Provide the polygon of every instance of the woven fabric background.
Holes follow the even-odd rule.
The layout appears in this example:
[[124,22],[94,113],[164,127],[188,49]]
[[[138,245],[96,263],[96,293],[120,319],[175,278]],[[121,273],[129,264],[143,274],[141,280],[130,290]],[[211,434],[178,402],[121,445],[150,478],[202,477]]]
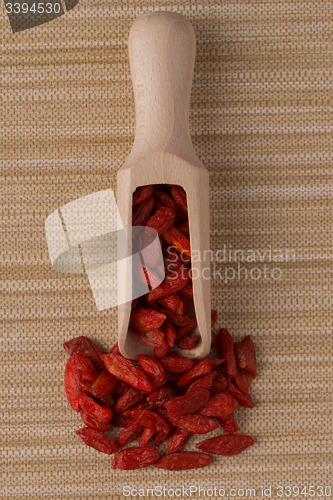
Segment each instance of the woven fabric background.
[[[332,319],[332,176],[333,2],[322,0],[192,0],[187,2],[82,0],[72,11],[45,25],[13,35],[2,4],[0,8],[1,54],[1,196],[3,227],[1,231],[2,319],[1,366],[1,437],[0,498],[6,500],[123,499],[123,486],[191,486],[230,488],[255,488],[257,499],[262,497],[260,486],[272,487],[272,498],[278,498],[276,486],[333,486],[332,371],[333,350]],[[190,121],[193,143],[197,153],[210,172],[211,200],[211,245],[214,253],[221,249],[222,261],[214,264],[212,280],[212,304],[219,312],[218,327],[226,326],[237,340],[251,333],[258,353],[258,376],[250,389],[256,406],[253,410],[237,409],[240,431],[254,435],[256,445],[236,457],[217,457],[207,469],[171,473],[151,467],[136,471],[110,471],[110,458],[85,446],[75,434],[82,421],[66,402],[63,386],[63,373],[67,355],[62,348],[63,342],[81,334],[90,336],[108,350],[116,340],[116,311],[97,312],[87,278],[53,272],[48,255],[44,227],[45,218],[58,207],[80,197],[115,185],[115,174],[129,153],[134,138],[135,116],[126,40],[133,20],[146,10],[173,10],[187,15],[196,31],[197,54],[192,92]],[[198,437],[189,441],[188,449],[195,449]],[[233,498],[245,498],[240,491]]]

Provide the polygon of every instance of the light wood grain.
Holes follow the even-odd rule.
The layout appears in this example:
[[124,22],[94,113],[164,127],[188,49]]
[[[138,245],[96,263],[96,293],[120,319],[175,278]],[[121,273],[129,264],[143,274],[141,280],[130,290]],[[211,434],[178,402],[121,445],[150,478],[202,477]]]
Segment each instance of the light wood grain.
[[[181,185],[186,191],[188,203],[191,250],[191,254],[199,257],[192,260],[194,303],[197,325],[193,331],[199,335],[200,341],[192,351],[178,351],[192,358],[202,357],[209,352],[211,339],[210,314],[210,284],[209,231],[209,174],[196,155],[191,142],[189,127],[189,114],[190,96],[195,56],[195,33],[190,23],[183,15],[167,12],[156,12],[142,15],[136,20],[131,29],[129,39],[129,53],[136,108],[136,130],[133,148],[123,167],[118,171],[117,184],[117,202],[121,220],[119,227],[131,226],[132,195],[137,186],[163,183]],[[152,349],[138,340],[128,327],[131,308],[131,302],[124,303],[132,280],[132,271],[130,259],[118,262],[118,304],[118,335],[119,349],[124,356],[136,359],[139,353],[150,353]],[[130,253],[132,243],[128,240]]]

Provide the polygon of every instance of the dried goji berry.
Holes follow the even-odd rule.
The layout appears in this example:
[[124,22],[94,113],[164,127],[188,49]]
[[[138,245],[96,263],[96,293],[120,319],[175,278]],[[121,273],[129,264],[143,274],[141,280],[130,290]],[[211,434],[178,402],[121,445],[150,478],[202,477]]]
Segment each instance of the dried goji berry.
[[141,186],[136,188],[135,192],[133,194],[133,205],[136,205],[145,201],[149,198],[150,198],[153,193],[153,185],[148,185],[144,186]]
[[162,306],[164,308],[169,311],[177,314],[178,315],[182,315],[183,313],[183,305],[184,303],[181,297],[176,293],[173,294],[167,297],[158,299],[158,301]]
[[194,365],[193,361],[185,357],[180,356],[176,353],[173,353],[168,356],[160,360],[161,365],[162,363],[163,368],[171,373],[185,373],[189,371]]
[[188,393],[189,392],[194,389],[201,388],[210,391],[212,386],[213,381],[216,375],[216,371],[212,371],[206,375],[199,377],[192,382],[191,383],[188,387],[186,392]]
[[144,428],[138,421],[134,420],[130,423],[120,431],[118,438],[118,443],[120,447],[124,446],[128,444],[138,438],[142,433],[144,429]]
[[153,190],[153,195],[156,200],[163,206],[165,206],[171,208],[177,213],[179,212],[178,206],[177,205],[175,201],[166,193],[162,191],[155,188]]
[[151,290],[148,294],[148,301],[150,302],[162,298],[167,297],[180,290],[185,287],[188,282],[189,277],[188,273],[188,269],[185,265],[180,265],[177,269],[169,273],[167,273],[162,283],[155,288]]
[[216,333],[212,330],[211,331],[211,348],[215,347],[217,339]]
[[153,309],[143,308],[136,308],[132,310],[129,322],[131,327],[135,328],[135,329],[140,331],[141,333],[145,333],[160,327],[166,318],[165,314],[162,313]]
[[235,342],[234,348],[238,367],[243,370],[250,375],[253,379],[256,378],[257,373],[256,370],[256,363],[255,350],[254,345],[251,339],[250,334],[244,338],[242,342]]
[[184,350],[190,350],[194,348],[198,342],[199,338],[196,334],[192,333],[191,333],[186,336],[176,341],[177,346],[181,349]]
[[203,359],[189,371],[182,376],[178,382],[178,387],[182,387],[192,382],[194,379],[207,374],[211,372],[213,366],[209,363],[208,359]]
[[133,207],[132,214],[132,226],[144,226],[149,218],[154,204],[154,200],[153,196],[151,196],[143,202],[138,204]]
[[178,427],[189,432],[199,434],[204,434],[214,430],[219,427],[219,423],[213,420],[207,416],[195,414],[190,414],[180,418],[177,423]]
[[162,347],[164,348],[166,346],[164,332],[162,328],[157,328],[152,330],[145,333],[143,333],[139,331],[132,327],[131,326],[131,331],[135,334],[138,339],[145,343],[154,347]]
[[78,382],[76,373],[75,362],[74,358],[70,357],[66,364],[64,376],[64,385],[67,399],[72,408],[76,411],[80,411],[80,406],[78,396],[79,396],[78,391]]
[[176,185],[172,185],[171,188],[171,195],[174,200],[182,211],[187,212],[187,205],[186,194],[182,187]]
[[163,313],[165,316],[167,321],[168,321],[174,325],[179,326],[186,326],[190,324],[191,323],[191,319],[185,315],[181,315],[166,309],[160,309],[159,311]]
[[[184,326],[179,327],[177,331],[177,335],[176,340],[178,341],[187,336],[192,330],[196,324],[197,322],[195,318],[191,318],[188,324]],[[185,298],[184,301],[186,300]]]
[[177,419],[183,416],[191,413],[195,413],[206,404],[209,399],[210,395],[209,391],[205,389],[200,389],[196,388],[198,389],[193,390],[186,394],[172,399],[166,403],[164,403],[164,407],[166,408],[169,415],[173,418]]
[[165,321],[163,325],[163,328],[165,336],[165,341],[168,346],[172,347],[174,344],[176,339],[177,333],[175,329],[170,322],[166,321]]
[[216,372],[212,372],[215,374],[214,377],[210,391],[211,393],[215,393],[222,392],[227,386],[227,380],[225,375],[221,373]]
[[85,380],[89,382],[93,382],[96,378],[98,374],[97,370],[93,364],[90,359],[85,356],[79,354],[75,354],[74,356],[75,362],[75,367],[78,372],[82,375]]
[[238,405],[237,401],[227,392],[220,392],[222,393],[217,393],[211,396],[208,401],[197,413],[202,415],[214,417],[223,417],[233,412]]
[[94,417],[83,410],[81,410],[80,415],[84,424],[88,427],[102,432],[109,431],[111,431],[113,427],[111,423],[109,422],[101,422]]
[[147,402],[152,403],[158,404],[159,405],[164,403],[168,401],[173,397],[174,393],[171,387],[165,386],[152,392],[147,396]]
[[99,374],[94,381],[91,386],[92,394],[97,397],[104,396],[112,393],[116,387],[119,381],[116,377],[115,377],[104,368]]
[[152,392],[152,385],[144,371],[140,367],[136,366],[133,362],[119,355],[107,354],[102,357],[108,371],[117,378],[127,383],[131,386],[146,393]]
[[254,407],[254,403],[250,395],[244,393],[233,384],[231,380],[227,380],[227,390],[235,399],[239,404],[241,406],[249,408],[253,408]]
[[141,392],[136,389],[131,387],[121,398],[119,398],[115,406],[114,411],[117,413],[121,413],[130,408],[136,404],[142,399],[142,395]]
[[247,394],[250,386],[251,381],[251,377],[245,372],[239,369],[238,368],[237,373],[237,374],[234,380],[235,383],[238,388],[245,394]]
[[179,251],[183,253],[189,257],[191,256],[190,244],[189,240],[186,235],[179,230],[174,225],[170,225],[172,226],[167,230],[162,233],[163,238],[170,244],[175,246]]
[[[159,286],[162,281],[164,277],[164,273],[160,275],[160,273],[155,271],[146,266],[142,266],[141,263],[136,262],[133,267],[133,274],[143,283],[149,287],[149,289],[153,289],[158,286]],[[139,306],[143,299],[142,296],[139,302]],[[155,304],[149,304],[149,307],[153,307]],[[137,293],[134,291],[133,296]],[[133,309],[137,309],[138,306]],[[157,271],[156,266],[155,269]]]
[[165,373],[163,367],[160,362],[150,356],[143,354],[138,355],[138,361],[141,368],[155,381],[159,384],[163,382],[165,378]]
[[130,447],[120,451],[113,459],[111,466],[113,470],[114,469],[132,470],[146,467],[153,464],[158,461],[161,455],[158,449],[152,446],[146,446],[144,447]]
[[83,440],[86,445],[95,449],[100,452],[110,455],[116,453],[119,449],[117,442],[113,439],[106,436],[101,432],[91,428],[85,427],[76,431],[76,434]]
[[80,406],[85,412],[94,417],[101,422],[109,422],[113,414],[113,410],[111,408],[102,405],[93,400],[88,394],[83,393],[79,395],[79,402]]
[[163,442],[168,439],[173,432],[174,432],[175,428],[173,425],[170,425],[170,429],[167,431],[169,432],[161,431],[155,435],[154,442],[153,441],[154,446],[158,446]]
[[[140,256],[142,262],[143,262],[149,275],[149,268],[152,268],[159,272],[158,270],[159,268],[158,264],[162,265],[161,260],[161,247],[160,242],[155,229],[145,226],[147,227],[142,228],[136,238],[137,240],[137,250]],[[149,277],[149,281],[153,281],[150,275]]]
[[254,444],[254,440],[251,436],[247,435],[237,434],[231,435],[223,435],[211,438],[203,441],[197,444],[197,448],[209,453],[228,456],[232,455],[236,455],[244,450],[248,447]]
[[149,442],[152,438],[154,436],[154,432],[147,428],[145,428],[139,440],[139,446],[142,447],[147,446]]
[[228,434],[234,434],[238,429],[238,425],[236,421],[233,413],[231,413],[231,414],[224,417],[217,417],[217,420],[223,430]]
[[104,353],[104,351],[91,340],[85,336],[79,336],[68,341],[63,344],[64,350],[72,356],[76,354],[85,356],[92,361],[96,368],[105,369],[105,366],[101,358]]
[[237,368],[235,356],[234,351],[234,343],[232,337],[228,331],[222,328],[218,334],[218,348],[219,356],[225,359],[226,372],[229,378],[235,378],[237,372]]
[[191,434],[191,433],[186,431],[182,429],[176,429],[176,431],[169,437],[167,445],[166,452],[167,455],[171,453],[177,453],[181,451],[182,450]]
[[157,360],[159,360],[165,357],[168,353],[170,349],[170,346],[166,344],[164,345],[154,347],[154,355]]
[[173,453],[164,456],[154,464],[155,467],[169,470],[183,470],[201,468],[209,465],[214,458],[209,454],[192,451],[188,452]]
[[170,228],[173,224],[176,216],[176,211],[169,207],[163,206],[153,214],[147,221],[146,226],[152,228],[157,231],[159,235]]
[[167,433],[170,429],[170,425],[168,421],[164,417],[157,413],[153,411],[145,409],[132,411],[132,417],[139,422],[143,426],[148,428],[155,433],[162,431]]

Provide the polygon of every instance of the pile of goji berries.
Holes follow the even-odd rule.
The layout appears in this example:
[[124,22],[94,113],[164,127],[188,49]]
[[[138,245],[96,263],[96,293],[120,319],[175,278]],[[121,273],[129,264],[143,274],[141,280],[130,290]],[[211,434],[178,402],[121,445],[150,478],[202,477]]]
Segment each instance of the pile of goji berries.
[[[142,278],[149,285],[149,293],[133,301],[130,322],[131,329],[140,340],[154,347],[154,357],[143,354],[139,355],[137,363],[123,357],[116,343],[107,355],[89,338],[81,336],[64,343],[64,348],[71,356],[65,367],[65,388],[68,401],[74,410],[79,412],[85,426],[75,432],[86,444],[103,453],[116,454],[112,462],[112,468],[135,469],[151,465],[168,470],[183,470],[207,466],[214,459],[210,454],[235,455],[254,443],[252,436],[237,434],[238,426],[233,413],[238,405],[253,409],[254,404],[248,392],[251,379],[256,377],[256,361],[253,343],[249,335],[241,342],[234,342],[227,329],[221,329],[217,336],[212,329],[212,349],[217,343],[218,357],[207,357],[194,361],[171,350],[175,346],[190,351],[200,339],[191,332],[197,321],[186,314],[194,301],[191,280],[189,230],[185,192],[178,186],[145,186],[137,189],[133,196],[132,226],[145,226],[155,229],[159,236],[164,258],[165,278],[158,286],[153,287],[156,277],[156,256],[153,250],[145,256]],[[220,427],[226,433],[200,442],[195,446],[201,451],[182,451],[191,434],[205,434]],[[121,428],[117,441],[104,434],[115,427]],[[163,457],[157,447],[167,439],[166,451]],[[139,438],[138,446],[118,450]],[[212,311],[212,328],[217,320],[217,311]],[[145,246],[144,234],[140,244]]]

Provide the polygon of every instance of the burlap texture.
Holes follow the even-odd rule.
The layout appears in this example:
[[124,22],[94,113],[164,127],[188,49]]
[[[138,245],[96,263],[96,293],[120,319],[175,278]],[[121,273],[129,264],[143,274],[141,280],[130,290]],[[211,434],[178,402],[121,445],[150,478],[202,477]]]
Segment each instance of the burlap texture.
[[[124,485],[179,487],[185,485],[226,488],[256,488],[256,498],[262,498],[260,486],[273,487],[272,498],[279,498],[276,486],[326,486],[332,483],[332,295],[332,83],[333,73],[332,2],[317,0],[266,1],[262,0],[165,2],[81,1],[71,12],[43,26],[12,35],[3,6],[0,10],[2,47],[1,60],[1,127],[2,207],[1,270],[3,279],[1,365],[1,499],[81,499],[122,499]],[[90,336],[108,350],[116,338],[116,311],[96,311],[87,277],[60,274],[51,269],[43,224],[48,214],[71,200],[115,185],[115,174],[128,154],[134,137],[135,117],[127,50],[128,31],[135,17],[148,10],[173,10],[187,15],[196,30],[197,52],[192,93],[190,121],[193,143],[197,153],[210,172],[211,200],[211,247],[225,261],[213,264],[212,304],[219,312],[218,326],[226,326],[237,339],[251,333],[258,353],[258,376],[251,389],[256,408],[236,411],[241,432],[253,434],[256,444],[236,457],[217,457],[207,469],[174,473],[150,468],[134,471],[110,471],[110,458],[85,446],[74,433],[82,425],[79,415],[70,409],[63,390],[63,373],[67,355],[62,348],[63,342],[80,334]],[[195,449],[198,436],[190,441],[187,449]]]

